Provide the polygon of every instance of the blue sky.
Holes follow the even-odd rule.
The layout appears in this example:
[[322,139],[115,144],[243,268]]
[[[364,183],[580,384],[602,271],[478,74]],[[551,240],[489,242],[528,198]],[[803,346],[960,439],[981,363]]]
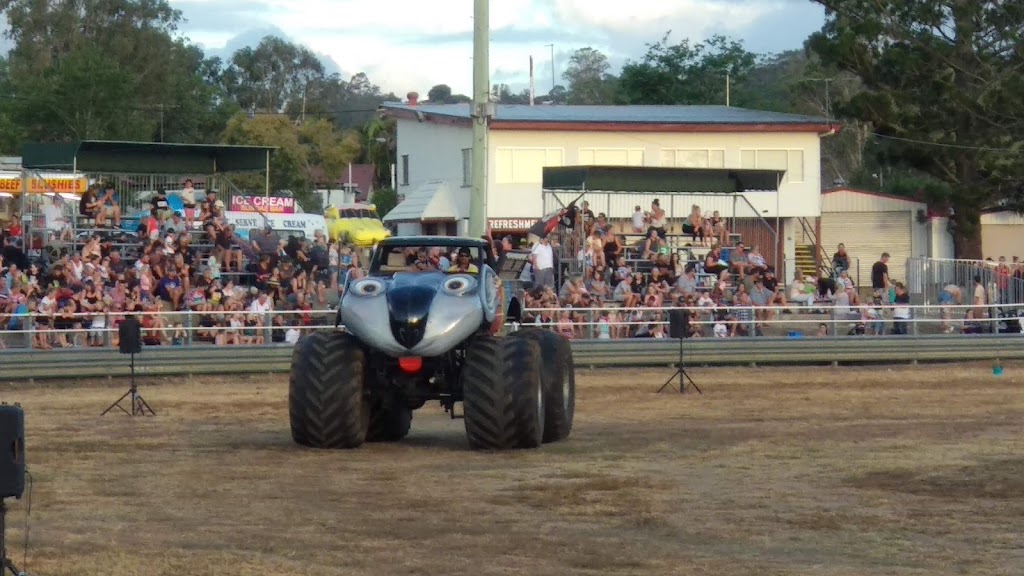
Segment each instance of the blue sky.
[[[471,93],[473,0],[189,0],[169,0],[187,19],[180,31],[212,54],[226,56],[239,47],[256,44],[265,34],[275,34],[305,45],[321,55],[331,68],[347,76],[360,71],[385,90],[403,96],[412,89],[424,94],[435,84],[446,83],[457,93]],[[717,33],[743,40],[749,51],[774,52],[800,47],[807,36],[820,28],[824,20],[823,8],[807,0],[492,0],[490,9],[491,39],[491,82],[523,87],[528,83],[529,56],[534,56],[537,92],[547,92],[551,86],[551,43],[555,50],[555,69],[559,84],[569,52],[588,45],[607,53],[615,66],[643,54],[646,43],[655,41],[671,29],[671,39],[703,39]]]

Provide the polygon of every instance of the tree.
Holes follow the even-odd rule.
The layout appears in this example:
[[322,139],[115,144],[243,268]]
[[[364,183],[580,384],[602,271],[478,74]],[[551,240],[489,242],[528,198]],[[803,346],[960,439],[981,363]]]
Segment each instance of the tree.
[[808,47],[827,65],[853,74],[863,82],[863,89],[840,104],[842,112],[871,124],[874,131],[885,139],[888,156],[948,184],[953,214],[951,220],[957,257],[982,258],[980,213],[988,207],[1005,206],[1024,211],[1024,144],[1019,137],[1024,130],[1024,37],[1024,10],[1019,2],[965,2],[958,0],[907,0],[903,2],[876,2],[872,0],[815,0],[826,8],[826,26],[808,40]]
[[376,115],[362,128],[363,140],[363,154],[360,161],[374,165],[375,175],[375,188],[381,188],[390,186],[391,165],[397,153],[397,121],[391,117],[382,118]]
[[453,95],[450,87],[446,83],[433,86],[428,93],[428,102],[435,104],[450,104],[471,102],[471,98],[461,94]]
[[388,187],[375,190],[370,201],[375,205],[378,216],[382,218],[388,214],[398,203],[398,193],[393,189]]
[[68,137],[75,139],[139,139],[148,140],[154,123],[140,107],[134,96],[139,89],[136,77],[97,47],[81,46],[66,54],[36,77],[28,77],[17,83],[17,98],[10,110],[12,119],[23,128],[25,136],[36,141],[59,140]]
[[[512,92],[511,87],[506,84],[498,84],[493,86],[491,94],[494,101],[500,104],[525,105],[530,103],[530,92],[528,88],[516,93]],[[539,99],[535,96],[535,102]]]
[[607,56],[601,52],[590,47],[576,49],[570,56],[568,64],[562,76],[568,85],[568,104],[594,105],[609,104],[614,103],[617,78],[609,74],[610,66]]
[[325,78],[325,70],[319,58],[310,50],[275,36],[265,36],[256,48],[246,47],[235,52],[232,56],[230,65],[224,73],[225,87],[242,109],[275,113],[283,112],[289,104],[299,103],[300,108],[307,95],[307,90],[312,83],[320,81]]
[[[341,176],[344,166],[355,160],[360,152],[360,144],[356,134],[339,134],[328,119],[320,119],[298,124],[284,115],[257,115],[251,118],[245,113],[238,113],[229,120],[223,134],[222,143],[230,144],[277,146],[271,158],[271,188],[276,191],[289,190],[303,206],[318,206],[320,201],[311,192],[318,180],[332,178],[336,181]],[[264,186],[264,177],[260,175],[242,175],[235,177],[234,182],[240,189],[262,194]]]
[[[686,39],[674,45],[669,44],[667,33],[659,42],[647,45],[647,51],[641,61],[629,61],[624,65],[619,78],[619,102],[626,104],[725,104],[726,81],[741,87],[758,62],[757,56],[744,49],[741,43],[721,36],[715,36],[705,42],[691,45]],[[730,101],[731,105],[743,106],[746,97],[741,90]]]
[[208,86],[209,65],[198,48],[173,37],[181,15],[164,0],[79,0],[75,2],[35,2],[31,0],[0,0],[0,9],[4,10],[10,24],[5,36],[14,42],[10,55],[5,90],[16,96],[7,113],[23,128],[21,136],[44,140],[75,138],[162,139],[185,141],[208,141],[220,131],[227,116],[219,106],[216,91]]

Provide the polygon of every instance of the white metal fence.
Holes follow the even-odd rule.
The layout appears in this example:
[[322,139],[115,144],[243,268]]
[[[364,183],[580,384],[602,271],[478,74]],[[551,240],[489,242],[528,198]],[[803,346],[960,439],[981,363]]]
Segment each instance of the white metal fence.
[[[768,336],[799,338],[813,336],[837,338],[851,336],[1003,333],[1024,335],[1021,322],[1024,317],[1002,315],[999,305],[976,306],[951,304],[947,305],[879,306],[777,306],[765,307],[721,306],[713,308],[530,308],[524,310],[524,325],[533,325],[557,331],[572,339],[588,340],[669,337],[669,311],[681,310],[689,314],[690,337],[753,338]],[[210,312],[137,312],[147,345],[263,345],[293,341],[303,334],[314,330],[335,329],[336,310],[299,310],[262,312],[240,311]],[[125,314],[101,314],[78,313],[65,316],[30,314],[1,316],[0,340],[7,348],[86,347],[116,347],[118,324]]]

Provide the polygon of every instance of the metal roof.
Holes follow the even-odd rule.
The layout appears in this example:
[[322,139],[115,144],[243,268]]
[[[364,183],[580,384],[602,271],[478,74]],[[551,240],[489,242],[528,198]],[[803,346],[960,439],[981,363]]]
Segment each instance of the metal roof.
[[112,174],[162,174],[169,175],[192,174],[211,174],[227,172],[265,172],[270,153],[278,147],[171,143],[157,143],[117,141],[86,140],[82,141],[50,143],[29,143],[24,146],[22,156],[22,166],[27,169],[67,171],[76,170],[80,172]]
[[569,166],[565,167],[543,167],[542,188],[549,190],[562,190],[616,192],[676,193],[737,193],[747,191],[777,191],[785,171],[771,170],[675,168],[623,166]]
[[459,211],[454,197],[447,183],[440,181],[432,181],[423,184],[417,188],[382,218],[383,222],[401,222],[431,220],[454,220],[459,218]]
[[[497,104],[494,121],[529,122],[677,124],[814,124],[829,125],[833,123],[826,118],[714,105],[636,105],[614,106],[582,105],[519,105]],[[382,107],[386,109],[404,110],[462,119],[470,119],[470,104],[420,104],[413,106],[398,102],[383,102]]]

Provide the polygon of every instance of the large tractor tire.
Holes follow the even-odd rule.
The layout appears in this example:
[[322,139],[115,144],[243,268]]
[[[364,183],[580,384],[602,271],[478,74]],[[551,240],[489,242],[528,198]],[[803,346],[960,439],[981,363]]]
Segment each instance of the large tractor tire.
[[366,442],[398,442],[407,436],[411,427],[412,415],[412,410],[405,406],[395,406],[386,407],[377,405],[371,411],[369,427],[366,438]]
[[289,388],[289,415],[293,440],[298,444],[314,448],[345,449],[358,447],[365,441],[369,425],[370,407],[364,389],[366,361],[364,352],[355,338],[348,334],[337,332],[315,332],[298,340],[293,355]]
[[479,336],[468,345],[462,373],[463,401],[467,437],[471,448],[479,450],[500,450],[538,447],[543,439],[545,410],[540,370],[540,350],[536,342],[518,338],[497,338],[489,336]]
[[542,379],[545,397],[545,426],[543,439],[545,443],[563,440],[569,436],[573,425],[575,402],[575,369],[571,346],[568,339],[550,330],[534,328],[523,328],[509,335],[510,338],[522,338],[536,341],[540,346],[542,357]]

